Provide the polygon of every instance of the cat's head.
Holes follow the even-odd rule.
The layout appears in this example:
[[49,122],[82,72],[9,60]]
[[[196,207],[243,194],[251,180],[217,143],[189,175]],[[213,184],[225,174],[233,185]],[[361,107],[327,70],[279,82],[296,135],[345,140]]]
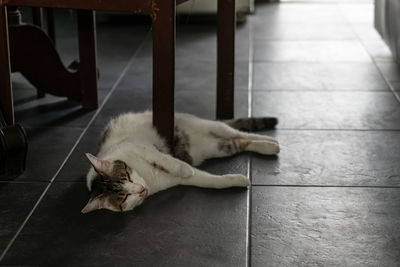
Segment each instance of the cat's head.
[[112,161],[100,159],[88,153],[86,155],[97,174],[93,180],[91,186],[91,196],[86,206],[82,209],[81,213],[87,213],[99,209],[107,209],[120,212],[131,210],[142,203],[148,194],[148,190],[145,181],[123,161],[119,160]]

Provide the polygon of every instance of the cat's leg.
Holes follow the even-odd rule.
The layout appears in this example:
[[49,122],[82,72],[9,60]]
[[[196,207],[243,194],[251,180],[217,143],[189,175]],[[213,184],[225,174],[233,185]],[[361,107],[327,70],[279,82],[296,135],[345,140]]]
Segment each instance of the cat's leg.
[[245,187],[250,185],[250,181],[247,177],[240,174],[215,175],[202,171],[193,167],[194,171],[194,175],[190,177],[185,179],[181,179],[179,183],[182,185],[188,185],[207,188],[213,188],[217,189],[233,187]]
[[186,178],[190,177],[194,175],[194,171],[193,167],[186,163],[187,162],[182,161],[160,151],[155,148],[147,146],[136,146],[134,152],[146,161],[155,168],[157,168],[176,177]]
[[278,154],[280,150],[278,142],[267,140],[255,140],[239,137],[232,138],[218,139],[218,156],[228,156],[232,155],[237,154],[244,151],[249,151],[258,153],[266,155],[274,155]]
[[215,121],[210,125],[210,129],[209,134],[218,138],[240,138],[250,140],[256,140],[273,142],[278,144],[278,141],[272,137],[258,134],[254,134],[240,131],[231,127],[224,123]]

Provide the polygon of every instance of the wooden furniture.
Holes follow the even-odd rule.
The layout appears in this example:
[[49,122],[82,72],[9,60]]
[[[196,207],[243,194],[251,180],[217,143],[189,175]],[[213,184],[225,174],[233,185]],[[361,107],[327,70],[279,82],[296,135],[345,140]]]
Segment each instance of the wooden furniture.
[[[10,75],[11,71],[20,71],[34,85],[41,90],[59,96],[67,96],[82,102],[84,108],[97,108],[97,94],[96,49],[94,10],[115,11],[122,11],[151,14],[153,22],[153,123],[161,135],[172,145],[173,141],[174,119],[175,31],[175,13],[176,5],[187,0],[55,0],[0,0],[0,106],[8,124],[14,124],[12,93]],[[80,64],[77,70],[68,69],[62,64],[50,38],[38,26],[13,23],[8,24],[7,11],[15,11],[17,6],[25,6],[41,8],[60,8],[77,9],[78,19],[79,51]],[[234,83],[234,49],[235,17],[235,0],[218,0],[218,46],[217,89],[217,119],[228,119],[233,117]],[[36,20],[39,25],[41,20],[41,10],[37,9]]]
[[27,137],[25,131],[22,126],[17,124],[13,125],[7,125],[4,120],[0,110],[0,176],[17,176],[21,174],[25,169],[27,153],[28,146],[27,141]]
[[374,11],[374,23],[376,29],[390,49],[394,59],[400,64],[400,1],[396,0],[375,0]]

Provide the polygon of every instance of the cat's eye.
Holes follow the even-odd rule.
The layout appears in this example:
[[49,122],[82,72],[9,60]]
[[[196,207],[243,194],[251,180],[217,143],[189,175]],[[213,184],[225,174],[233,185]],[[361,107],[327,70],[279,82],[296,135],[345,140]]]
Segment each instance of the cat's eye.
[[127,178],[128,180],[133,183],[133,182],[128,171],[126,172]]
[[123,203],[125,203],[127,199],[131,194],[129,193],[127,194],[126,194],[124,198],[119,205],[120,212],[121,211],[123,211],[123,206],[122,208]]
[[124,198],[121,203],[121,204],[124,203],[131,194],[132,193],[127,193],[129,194],[126,194]]

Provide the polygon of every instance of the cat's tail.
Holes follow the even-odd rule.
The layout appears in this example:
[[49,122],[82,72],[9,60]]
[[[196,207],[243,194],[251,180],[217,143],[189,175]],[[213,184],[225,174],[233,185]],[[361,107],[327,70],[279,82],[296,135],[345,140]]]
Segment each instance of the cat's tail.
[[233,128],[243,131],[260,131],[274,129],[278,122],[278,119],[273,117],[253,117],[249,118],[241,118],[229,120],[225,120],[224,122]]

